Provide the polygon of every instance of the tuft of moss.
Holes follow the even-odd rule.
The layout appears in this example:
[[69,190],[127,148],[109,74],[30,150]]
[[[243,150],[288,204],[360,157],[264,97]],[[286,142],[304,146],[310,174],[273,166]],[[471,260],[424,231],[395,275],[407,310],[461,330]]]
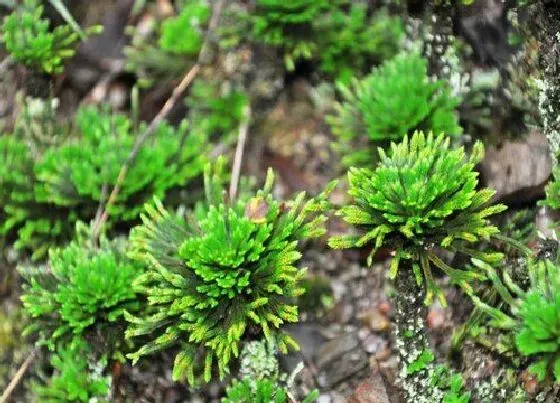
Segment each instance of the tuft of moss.
[[417,130],[452,136],[460,135],[462,130],[459,125],[456,109],[461,100],[451,95],[449,84],[442,80],[432,80],[427,75],[427,61],[417,54],[402,53],[372,71],[369,75],[360,80],[355,79],[349,86],[338,81],[338,87],[344,100],[335,106],[335,114],[326,118],[338,140],[334,147],[342,154],[342,163],[346,166],[371,166],[372,161],[376,161],[375,150],[377,146],[386,147],[389,141],[401,141],[406,135],[410,135]]
[[[73,56],[75,46],[79,39],[79,35],[75,33],[70,25],[64,24],[58,26],[51,30],[49,20],[43,17],[43,6],[36,0],[24,0],[22,4],[16,7],[13,12],[5,17],[1,27],[2,41],[13,59],[30,67],[38,69],[50,74],[62,73],[64,60]],[[99,32],[99,27],[92,27],[89,32]]]
[[391,59],[401,50],[405,35],[404,24],[400,17],[390,15],[386,8],[377,10],[369,17],[366,4],[352,3],[349,10],[338,9],[329,14],[324,15],[314,24],[314,28],[317,33],[317,40],[320,51],[318,56],[320,69],[325,73],[336,78],[343,83],[349,83],[352,77],[361,76],[372,63],[380,63]]
[[395,252],[390,267],[390,277],[394,279],[399,275],[399,264],[402,260],[411,263],[413,273],[403,273],[404,276],[414,275],[418,286],[426,286],[426,303],[430,303],[436,295],[444,305],[444,295],[435,283],[431,270],[433,265],[449,276],[452,281],[471,293],[473,288],[468,284],[473,280],[484,278],[483,274],[475,270],[457,270],[449,266],[434,253],[436,248],[466,253],[494,261],[501,258],[501,254],[478,252],[468,248],[468,244],[488,239],[500,231],[489,222],[489,217],[507,209],[504,205],[487,205],[495,191],[488,189],[477,190],[478,174],[474,169],[483,154],[482,143],[477,143],[470,158],[465,157],[464,148],[450,149],[450,137],[416,132],[409,138],[406,134],[401,144],[392,143],[388,153],[379,148],[379,164],[375,169],[361,168],[351,168],[348,175],[350,187],[349,194],[353,199],[352,203],[341,208],[338,213],[347,222],[356,226],[360,233],[356,235],[344,235],[331,238],[328,243],[332,248],[371,247],[368,263],[380,247],[387,247]]
[[289,70],[294,70],[297,59],[311,59],[316,49],[313,24],[316,20],[337,7],[341,0],[332,1],[326,0],[293,0],[288,2],[281,0],[257,0],[256,9],[250,17],[253,35],[257,41],[283,49],[285,64]]
[[[0,150],[7,163],[0,168],[0,183],[7,185],[0,190],[0,200],[5,220],[0,227],[0,232],[8,236],[17,231],[16,248],[32,250],[34,259],[42,258],[49,247],[58,245],[71,238],[73,228],[77,220],[88,221],[94,218],[100,204],[115,185],[121,168],[132,151],[138,132],[145,129],[144,122],[137,127],[128,117],[92,107],[82,107],[76,114],[74,127],[69,136],[57,143],[49,144],[40,152],[33,152],[31,142],[14,135],[0,136]],[[137,219],[143,204],[154,196],[164,198],[170,190],[184,186],[201,176],[204,166],[208,159],[209,144],[207,135],[201,131],[192,132],[184,121],[176,128],[166,123],[159,126],[154,135],[138,153],[125,178],[116,201],[109,209],[109,224],[127,224]]]
[[32,389],[39,401],[47,403],[81,402],[85,403],[92,402],[109,402],[109,397],[111,380],[110,376],[103,376],[99,368],[104,367],[103,363],[93,362],[91,355],[91,347],[81,339],[77,339],[68,345],[57,350],[50,359],[50,363],[54,370],[52,377],[44,385],[36,383],[32,384]]
[[298,312],[292,300],[304,291],[298,284],[306,271],[295,266],[301,255],[298,244],[304,239],[321,236],[324,232],[322,225],[326,218],[320,213],[327,207],[326,194],[306,201],[303,192],[295,200],[283,203],[274,199],[271,193],[273,176],[270,170],[264,188],[248,200],[220,201],[220,191],[210,185],[210,172],[207,176],[207,205],[200,207],[185,217],[171,214],[158,202],[153,206],[148,205],[143,220],[144,224],[133,231],[131,238],[133,249],[131,256],[146,266],[146,272],[134,280],[134,290],[146,296],[148,305],[141,314],[127,316],[130,325],[126,333],[128,338],[144,337],[145,342],[137,351],[127,356],[135,362],[145,355],[178,345],[173,372],[173,379],[186,379],[193,385],[201,373],[204,382],[210,380],[214,362],[221,378],[227,373],[232,359],[238,357],[241,344],[250,336],[264,335],[269,341],[274,335],[281,351],[298,347],[293,339],[280,331],[281,324],[298,320]]
[[203,28],[207,23],[210,17],[210,8],[206,1],[201,0],[187,2],[178,15],[164,20],[161,26],[161,32],[159,40],[159,45],[161,49],[167,52],[180,55],[184,55],[197,56],[201,49],[204,40],[203,35],[204,31]]
[[[21,269],[26,281],[23,287],[24,292],[21,298],[25,313],[30,319],[30,324],[24,329],[24,334],[39,334],[39,344],[45,344],[53,351],[59,342],[66,343],[74,339],[79,339],[95,333],[103,334],[108,338],[110,328],[122,328],[125,311],[137,311],[140,306],[136,293],[132,286],[132,282],[142,271],[142,267],[125,257],[125,244],[119,240],[109,241],[103,236],[98,247],[91,242],[91,231],[82,223],[77,224],[77,239],[64,248],[50,250],[47,267]],[[105,340],[110,345],[109,349],[119,349],[119,341],[112,342]]]

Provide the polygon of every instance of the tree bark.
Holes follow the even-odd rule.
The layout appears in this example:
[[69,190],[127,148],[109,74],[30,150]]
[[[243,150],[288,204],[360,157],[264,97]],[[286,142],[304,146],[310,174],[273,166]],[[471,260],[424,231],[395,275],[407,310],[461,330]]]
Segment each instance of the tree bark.
[[453,32],[453,25],[454,7],[451,0],[441,0],[437,1],[431,0],[428,5],[426,19],[428,19],[430,30],[424,43],[423,53],[428,61],[428,67],[429,75],[442,79],[449,79],[452,71],[446,56],[448,50],[452,44],[454,39]]
[[431,378],[433,374],[434,362],[429,363],[422,369],[411,374],[408,371],[409,366],[417,361],[423,353],[431,351],[429,345],[425,327],[425,320],[428,308],[424,305],[425,292],[423,287],[418,287],[414,278],[410,261],[401,261],[401,266],[395,282],[396,292],[396,324],[394,329],[399,358],[399,380],[406,402],[415,403],[430,403],[437,402],[437,391],[431,385]]
[[539,62],[543,75],[539,106],[542,119],[544,132],[548,139],[550,145],[554,166],[558,165],[558,155],[560,151],[560,3],[556,0],[540,0],[531,6],[531,28],[541,44]]

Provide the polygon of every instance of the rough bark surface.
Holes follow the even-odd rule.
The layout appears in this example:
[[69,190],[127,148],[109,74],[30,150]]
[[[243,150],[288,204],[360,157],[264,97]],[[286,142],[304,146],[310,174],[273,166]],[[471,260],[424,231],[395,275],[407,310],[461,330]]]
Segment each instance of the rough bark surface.
[[399,355],[399,378],[406,402],[422,403],[427,402],[433,403],[439,401],[435,396],[436,392],[430,384],[430,379],[433,372],[433,364],[429,364],[423,369],[411,374],[407,374],[407,368],[418,359],[423,352],[429,350],[429,346],[424,322],[427,312],[427,308],[424,304],[424,293],[423,288],[418,287],[413,276],[411,267],[399,267],[399,274],[395,280],[396,292],[396,324],[395,328],[396,344]]
[[428,61],[429,75],[444,79],[448,79],[451,73],[451,67],[448,62],[446,54],[453,42],[453,24],[454,8],[450,1],[442,0],[439,2],[430,2],[427,8],[427,16],[430,20],[430,33],[428,33],[424,46],[423,52]]
[[540,65],[543,72],[543,79],[540,97],[540,110],[543,121],[544,132],[547,137],[549,142],[554,163],[556,166],[560,147],[560,3],[556,0],[541,0],[532,6],[532,26],[534,33],[539,39],[541,43],[540,54]]

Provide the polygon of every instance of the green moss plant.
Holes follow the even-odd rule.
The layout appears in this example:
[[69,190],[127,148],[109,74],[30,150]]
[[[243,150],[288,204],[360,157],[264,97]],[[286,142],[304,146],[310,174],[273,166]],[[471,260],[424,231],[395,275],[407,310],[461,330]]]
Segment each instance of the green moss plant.
[[501,254],[476,250],[469,245],[481,240],[486,240],[498,234],[498,229],[490,223],[489,217],[506,209],[503,205],[488,205],[494,192],[489,189],[477,190],[478,175],[474,168],[482,156],[482,144],[476,143],[471,156],[467,158],[463,148],[451,149],[449,136],[416,132],[409,138],[406,134],[401,144],[392,143],[388,152],[379,148],[379,164],[375,169],[363,168],[352,168],[349,173],[349,194],[354,201],[338,210],[343,220],[355,226],[358,234],[337,236],[330,239],[328,244],[334,248],[366,247],[371,250],[368,259],[369,265],[377,249],[389,248],[393,256],[390,266],[389,276],[396,281],[396,334],[401,366],[400,374],[407,399],[411,401],[428,401],[433,392],[426,381],[433,370],[433,363],[422,358],[423,365],[418,371],[409,371],[429,350],[424,326],[425,308],[422,303],[430,304],[436,296],[445,307],[445,299],[432,274],[433,267],[439,269],[468,294],[473,294],[472,282],[486,278],[482,270],[453,268],[437,255],[438,249],[461,253],[491,262],[501,259]]
[[450,88],[447,82],[440,80],[433,81],[427,76],[427,61],[415,53],[402,53],[372,71],[369,75],[360,80],[353,80],[350,86],[339,82],[338,87],[344,100],[336,105],[335,114],[326,118],[337,138],[336,148],[342,155],[342,163],[346,166],[369,166],[376,160],[375,146],[386,147],[390,141],[400,141],[406,134],[410,135],[416,130],[432,131],[437,135],[444,133],[450,136],[460,135],[462,130],[458,123],[458,117],[455,110],[460,103],[459,99],[451,95]]
[[284,203],[275,200],[271,194],[273,176],[270,170],[264,188],[248,200],[224,201],[216,187],[211,185],[211,175],[207,173],[207,204],[184,217],[171,214],[159,203],[147,206],[144,225],[134,230],[131,236],[133,250],[131,256],[146,266],[146,273],[138,277],[133,283],[135,291],[146,296],[148,304],[141,315],[126,315],[130,325],[126,333],[127,337],[144,341],[136,351],[127,356],[135,362],[143,356],[175,346],[179,348],[174,364],[173,379],[186,379],[193,385],[201,375],[207,383],[211,378],[213,364],[217,364],[219,376],[223,377],[228,371],[233,358],[238,357],[241,345],[246,338],[262,335],[269,339],[275,336],[279,349],[284,352],[297,346],[293,339],[279,330],[283,323],[296,322],[299,316],[292,299],[303,292],[298,283],[306,271],[295,266],[301,255],[297,247],[301,240],[322,235],[325,217],[320,213],[327,205],[324,195],[305,201],[303,192],[295,200]]
[[[226,392],[226,397],[222,398],[221,403],[287,403],[292,401],[285,387],[278,385],[274,380],[266,379],[257,380],[255,387],[252,388],[248,380],[240,381],[234,380]],[[316,392],[310,394],[303,399],[300,403],[313,403],[318,397],[320,393]]]
[[186,100],[186,104],[189,109],[188,116],[188,120],[193,130],[198,131],[226,143],[237,137],[240,123],[245,117],[245,112],[249,102],[248,95],[243,89],[232,88],[232,86],[217,80],[199,79],[194,82],[189,95]]
[[103,376],[100,369],[106,366],[100,362],[92,362],[91,347],[81,339],[76,339],[75,341],[57,351],[50,359],[50,363],[54,370],[53,376],[44,384],[33,383],[32,389],[36,396],[38,401],[48,403],[83,402],[108,402],[111,380],[110,376]]
[[210,8],[206,1],[202,0],[191,0],[186,3],[177,16],[171,17],[164,20],[161,26],[161,32],[159,40],[159,45],[162,50],[175,54],[184,55],[197,56],[202,47],[203,41],[204,26],[208,21],[210,17]]
[[[293,381],[298,372],[303,368],[303,364],[299,365],[291,376],[279,372],[275,340],[256,340],[245,344],[240,355],[240,362],[239,379],[234,379],[226,391],[226,396],[221,399],[222,403],[266,403],[270,402],[285,403],[294,400],[289,391],[293,385]],[[313,390],[303,399],[301,403],[310,403],[316,401],[319,395],[318,390]]]
[[[8,185],[0,191],[2,206],[6,219],[0,228],[5,235],[17,231],[16,248],[33,250],[34,258],[42,258],[50,246],[59,244],[71,237],[76,220],[88,221],[94,218],[101,202],[115,185],[121,168],[132,151],[138,132],[145,129],[144,122],[137,127],[128,117],[91,107],[82,107],[76,114],[75,125],[69,136],[61,141],[47,146],[39,152],[33,150],[29,142],[14,136],[0,136],[0,151],[4,154],[8,164],[2,167],[0,182]],[[109,224],[127,224],[137,219],[143,204],[154,196],[162,198],[170,191],[184,186],[201,176],[210,146],[207,135],[201,131],[191,132],[184,120],[177,128],[165,123],[159,126],[154,135],[139,152],[129,170],[115,202],[109,209]]]
[[[58,342],[67,344],[71,340],[84,338],[90,335],[103,335],[102,339],[108,352],[117,354],[122,335],[123,329],[125,311],[134,312],[139,309],[139,300],[131,284],[142,271],[142,267],[125,256],[125,243],[121,240],[110,241],[102,237],[98,246],[93,244],[90,229],[78,222],[76,239],[63,249],[50,249],[48,264],[44,267],[20,269],[26,280],[22,299],[25,314],[31,319],[23,334],[39,334],[39,344],[45,344],[52,350],[56,348]],[[115,342],[111,342],[111,335],[116,335]]]
[[539,204],[550,208],[554,210],[560,210],[560,165],[556,162],[553,166],[552,175],[553,173],[552,179],[547,184],[545,188],[546,198],[543,200],[539,201]]
[[297,59],[311,59],[316,49],[313,24],[316,20],[337,7],[342,1],[316,0],[295,0],[288,2],[281,0],[257,0],[256,9],[251,16],[253,35],[257,41],[283,49],[285,64],[289,70],[294,70]]
[[204,41],[204,37],[211,12],[210,2],[204,0],[190,0],[179,3],[176,15],[162,18],[154,11],[155,20],[148,26],[144,26],[140,29],[132,26],[128,28],[131,36],[131,43],[123,49],[127,59],[126,68],[138,76],[140,87],[150,87],[156,83],[161,81],[177,79],[196,62]]
[[[79,39],[78,33],[74,32],[70,25],[62,24],[51,30],[49,20],[43,17],[43,8],[37,0],[24,0],[12,13],[5,17],[1,27],[2,41],[13,59],[30,67],[38,69],[50,74],[61,73],[63,69],[63,62],[74,55],[74,49]],[[92,33],[101,31],[99,27],[93,27],[87,31]]]
[[[500,306],[492,306],[475,298],[477,308],[487,315],[486,325],[500,330],[510,336],[516,350],[523,357],[522,364],[527,365],[529,372],[533,373],[539,381],[549,380],[560,384],[560,265],[556,259],[531,259],[528,263],[527,267],[530,283],[527,288],[523,288],[506,276],[503,281],[496,276],[492,278],[503,302]],[[479,264],[490,272],[495,270],[488,265],[481,262]]]
[[336,78],[343,83],[347,83],[354,77],[363,75],[372,63],[380,63],[392,58],[401,50],[405,34],[404,25],[400,17],[390,15],[386,9],[376,10],[369,18],[367,5],[353,2],[349,10],[338,9],[318,20],[314,25],[317,35],[318,46],[321,50],[318,56],[321,70],[325,73]]

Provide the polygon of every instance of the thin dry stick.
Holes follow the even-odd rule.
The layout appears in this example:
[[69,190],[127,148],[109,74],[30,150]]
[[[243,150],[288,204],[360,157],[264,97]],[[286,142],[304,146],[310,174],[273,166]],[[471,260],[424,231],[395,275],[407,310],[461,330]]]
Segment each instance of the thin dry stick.
[[38,347],[35,347],[30,354],[22,364],[10,382],[0,398],[0,403],[7,403],[11,395],[25,374],[35,357],[38,351]]
[[251,118],[251,110],[249,105],[245,108],[243,120],[240,125],[236,150],[232,169],[232,173],[229,191],[229,196],[230,200],[235,200],[236,196],[237,197],[240,174],[244,150]]
[[110,208],[116,201],[125,178],[138,153],[147,140],[156,130],[165,119],[179,98],[192,82],[199,72],[202,64],[205,61],[213,30],[216,28],[225,0],[219,0],[214,5],[207,35],[204,43],[199,54],[197,63],[188,71],[179,84],[173,91],[171,97],[167,100],[162,108],[151,122],[144,132],[138,137],[129,155],[121,168],[115,185],[108,199],[103,212],[95,222],[93,228],[93,236],[95,240],[99,235],[100,230],[107,220]]

